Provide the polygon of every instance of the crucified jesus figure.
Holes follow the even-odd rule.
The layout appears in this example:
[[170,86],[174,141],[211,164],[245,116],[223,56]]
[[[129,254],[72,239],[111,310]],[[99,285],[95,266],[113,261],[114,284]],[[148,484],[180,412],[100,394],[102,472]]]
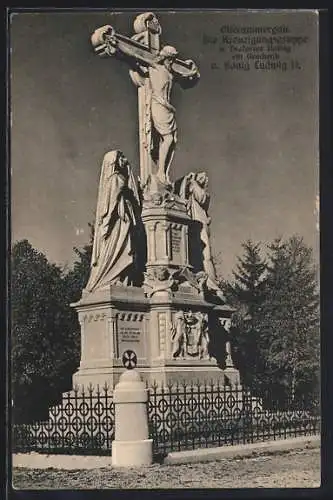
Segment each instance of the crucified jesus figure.
[[175,108],[171,105],[170,100],[174,76],[172,68],[172,64],[178,54],[175,48],[166,45],[160,52],[154,63],[150,66],[148,71],[152,94],[151,95],[151,117],[154,128],[158,135],[158,167],[157,176],[162,183],[170,184],[169,174],[170,166],[173,160],[177,139],[177,128],[175,116]]
[[97,29],[92,36],[92,43],[97,53],[101,56],[116,56],[128,62],[130,66],[130,76],[138,89],[140,149],[140,178],[144,186],[149,176],[153,171],[153,165],[157,170],[157,179],[163,184],[170,184],[169,173],[174,154],[177,141],[177,128],[175,116],[175,109],[170,102],[171,93],[174,81],[178,81],[184,89],[195,85],[200,76],[198,69],[194,62],[189,59],[184,61],[178,58],[178,52],[174,47],[167,45],[160,49],[160,38],[161,28],[154,13],[148,12],[139,15],[134,22],[135,35],[129,38],[118,33],[109,25]]

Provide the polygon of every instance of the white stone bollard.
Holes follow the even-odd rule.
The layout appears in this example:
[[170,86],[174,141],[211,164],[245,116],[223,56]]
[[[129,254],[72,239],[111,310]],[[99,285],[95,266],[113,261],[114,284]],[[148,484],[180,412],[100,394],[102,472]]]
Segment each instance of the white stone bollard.
[[115,408],[115,439],[112,444],[112,465],[126,467],[148,465],[152,464],[152,439],[149,440],[147,408],[148,392],[143,382],[139,373],[135,370],[126,370],[120,377],[118,384],[115,386],[113,396]]

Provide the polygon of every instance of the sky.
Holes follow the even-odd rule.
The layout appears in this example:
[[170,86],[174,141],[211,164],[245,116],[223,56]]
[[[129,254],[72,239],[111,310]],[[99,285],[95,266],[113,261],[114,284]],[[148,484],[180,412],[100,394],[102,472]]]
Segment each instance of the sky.
[[[194,59],[199,67],[201,78],[196,87],[185,90],[175,85],[172,98],[176,111],[179,138],[170,176],[174,180],[191,171],[205,170],[209,177],[212,250],[219,260],[218,272],[228,278],[241,251],[241,243],[249,238],[266,244],[278,236],[286,238],[297,232],[319,255],[316,203],[319,182],[318,119],[318,59],[317,16],[312,12],[278,13],[206,12],[156,12],[162,27],[162,44],[174,45],[183,59]],[[96,28],[110,23],[121,34],[131,36],[136,12],[112,13],[106,11],[21,13],[11,17],[11,166],[11,198],[12,242],[25,238],[51,261],[69,267],[75,258],[73,247],[85,245],[89,238],[88,223],[94,220],[101,163],[105,152],[114,149],[123,150],[137,174],[139,166],[137,92],[129,77],[127,65],[115,58],[101,59],[94,54],[89,38]],[[308,37],[306,42],[292,50],[291,54],[279,51],[281,59],[288,62],[288,71],[255,70],[252,63],[250,71],[225,69],[224,63],[232,58],[227,43],[222,41],[221,26],[231,27],[288,26],[289,36]],[[291,59],[296,60],[301,69],[290,69]],[[217,38],[217,43],[207,43],[207,36]]]

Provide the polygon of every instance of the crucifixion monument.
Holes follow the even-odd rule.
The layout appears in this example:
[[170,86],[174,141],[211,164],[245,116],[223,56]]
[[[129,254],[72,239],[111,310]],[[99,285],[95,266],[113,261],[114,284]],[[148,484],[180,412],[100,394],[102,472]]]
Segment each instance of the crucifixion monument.
[[81,360],[79,368],[73,377],[73,383],[80,385],[107,383],[114,387],[123,371],[122,356],[128,350],[135,352],[140,373],[149,382],[214,380],[224,383],[227,378],[231,384],[238,378],[236,367],[225,364],[227,331],[222,327],[234,311],[228,306],[218,285],[211,253],[208,178],[204,171],[192,172],[172,182],[169,175],[177,140],[175,109],[170,102],[172,87],[177,82],[184,88],[195,86],[199,79],[199,70],[191,59],[182,60],[173,46],[161,44],[161,27],[156,16],[149,12],[138,15],[134,21],[134,35],[130,37],[119,34],[109,25],[96,29],[91,38],[92,46],[100,57],[116,57],[129,65],[130,77],[138,89],[138,96],[140,177],[136,177],[123,151],[111,150],[104,157],[100,176],[90,276],[79,302],[73,305],[78,313],[81,329]]

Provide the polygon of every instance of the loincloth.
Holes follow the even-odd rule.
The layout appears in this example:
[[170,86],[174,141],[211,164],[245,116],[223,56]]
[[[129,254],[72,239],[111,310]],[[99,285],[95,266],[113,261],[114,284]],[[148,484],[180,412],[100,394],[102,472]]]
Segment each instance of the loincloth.
[[167,135],[172,133],[177,130],[175,115],[175,108],[171,104],[156,97],[152,96],[151,106],[151,110],[152,120],[155,128],[160,135]]

